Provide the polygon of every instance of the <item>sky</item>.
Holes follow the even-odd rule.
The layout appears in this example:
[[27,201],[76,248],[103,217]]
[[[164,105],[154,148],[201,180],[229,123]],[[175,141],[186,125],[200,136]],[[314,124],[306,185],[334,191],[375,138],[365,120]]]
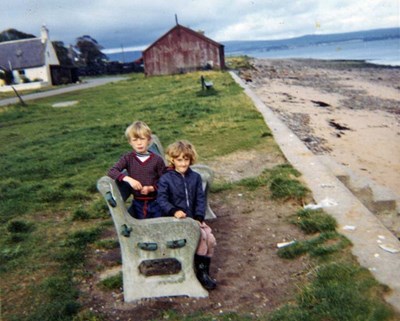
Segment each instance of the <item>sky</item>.
[[105,53],[110,53],[114,50],[143,50],[176,25],[175,15],[180,24],[196,31],[204,31],[206,36],[221,43],[231,40],[269,40],[286,39],[305,35],[338,33],[400,26],[400,0],[394,0],[189,0],[21,0],[1,0],[0,23],[0,32],[11,28],[40,37],[40,29],[43,24],[49,29],[51,41],[63,41],[65,46],[76,43],[76,38],[85,35],[91,35],[104,49]]

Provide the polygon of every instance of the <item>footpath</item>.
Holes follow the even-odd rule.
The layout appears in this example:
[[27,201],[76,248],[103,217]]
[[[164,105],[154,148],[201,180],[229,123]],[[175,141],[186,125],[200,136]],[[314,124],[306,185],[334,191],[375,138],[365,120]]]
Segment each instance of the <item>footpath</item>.
[[386,301],[394,307],[396,311],[400,312],[400,242],[382,223],[334,174],[329,166],[325,165],[321,158],[313,154],[297,136],[283,123],[235,73],[229,72],[234,80],[241,86],[263,116],[266,123],[271,130],[275,139],[286,158],[301,174],[304,181],[312,192],[314,200],[317,204],[325,204],[324,210],[336,219],[338,223],[338,231],[349,239],[353,244],[352,251],[361,266],[369,269],[377,281],[388,286],[392,291],[385,297]]
[[[96,78],[88,79],[83,83],[76,84],[70,85],[63,87],[42,92],[24,95],[25,94],[20,94],[23,100],[25,101],[38,99],[66,93],[74,91],[81,90],[103,85],[111,82],[115,82],[128,79],[125,77],[105,77],[101,78]],[[16,97],[11,97],[13,98],[8,98],[0,100],[0,106],[5,106],[7,105],[19,103],[19,99]]]

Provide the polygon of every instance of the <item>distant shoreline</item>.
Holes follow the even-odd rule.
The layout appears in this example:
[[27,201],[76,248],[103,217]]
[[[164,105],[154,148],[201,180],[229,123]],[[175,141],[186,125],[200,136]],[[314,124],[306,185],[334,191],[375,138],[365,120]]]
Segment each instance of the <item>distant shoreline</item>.
[[400,65],[388,65],[371,62],[365,60],[351,59],[331,59],[309,58],[264,58],[247,56],[251,59],[258,60],[263,60],[280,61],[278,60],[287,61],[297,61],[306,63],[319,62],[323,62],[325,67],[329,67],[329,65],[333,65],[332,67],[339,68],[337,67],[349,68],[347,67],[370,68],[396,69],[400,69]]

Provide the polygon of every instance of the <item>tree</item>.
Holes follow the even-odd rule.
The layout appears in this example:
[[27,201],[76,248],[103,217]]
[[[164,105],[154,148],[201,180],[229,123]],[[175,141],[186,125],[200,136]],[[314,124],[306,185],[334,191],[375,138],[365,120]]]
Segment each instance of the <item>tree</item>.
[[10,41],[23,39],[30,38],[35,38],[35,36],[30,34],[27,34],[23,32],[19,31],[15,29],[9,29],[2,31],[0,34],[0,42]]
[[80,57],[83,61],[85,65],[90,67],[95,66],[103,65],[105,60],[107,60],[107,56],[100,50],[104,48],[96,42],[98,41],[87,35],[77,38],[75,47],[80,51]]
[[61,66],[64,66],[69,67],[73,66],[73,63],[69,55],[68,49],[65,47],[63,42],[61,41],[53,41],[52,43],[54,47],[59,61]]

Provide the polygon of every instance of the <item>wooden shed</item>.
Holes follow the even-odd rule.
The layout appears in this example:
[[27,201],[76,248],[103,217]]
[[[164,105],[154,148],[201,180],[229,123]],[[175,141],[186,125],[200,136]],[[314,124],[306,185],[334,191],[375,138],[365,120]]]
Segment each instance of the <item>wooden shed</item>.
[[225,69],[224,46],[216,42],[200,33],[178,24],[143,51],[143,56],[144,70],[146,75],[162,75],[182,73],[205,69]]

